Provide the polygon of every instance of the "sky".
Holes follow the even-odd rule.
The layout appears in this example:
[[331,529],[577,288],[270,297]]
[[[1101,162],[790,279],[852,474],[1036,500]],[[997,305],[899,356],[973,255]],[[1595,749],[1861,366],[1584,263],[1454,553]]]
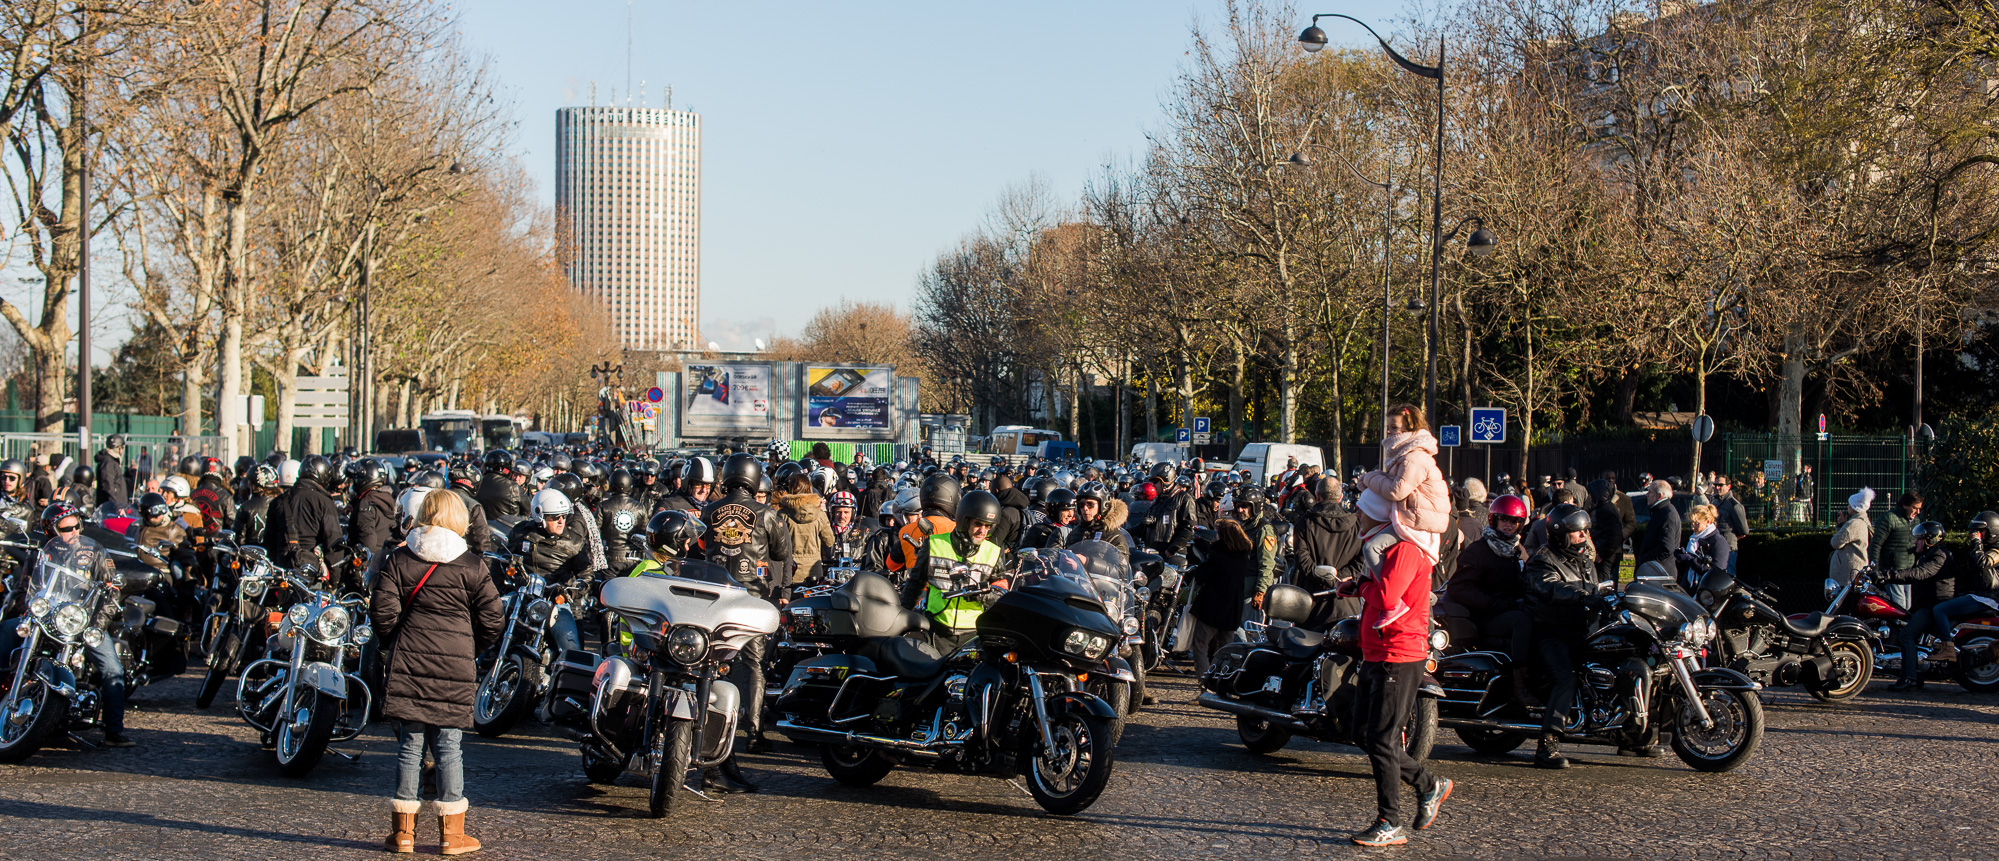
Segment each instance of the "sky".
[[[488,60],[515,102],[519,126],[512,152],[537,180],[544,205],[553,206],[554,111],[588,103],[593,80],[599,104],[627,100],[627,33],[631,33],[630,80],[644,87],[646,106],[659,107],[669,85],[675,107],[703,115],[702,336],[726,349],[748,348],[753,338],[796,333],[816,309],[845,300],[891,301],[907,309],[919,273],[978,223],[1004,188],[1039,175],[1059,201],[1073,201],[1100,166],[1137,157],[1161,122],[1161,102],[1186,58],[1193,23],[1212,28],[1225,22],[1222,0],[1085,0],[784,2],[631,0],[629,32],[626,0],[462,0],[456,12],[465,49]],[[1399,2],[1362,0],[1327,8],[1384,24],[1402,8]],[[1355,44],[1366,35],[1333,28],[1334,41]]]

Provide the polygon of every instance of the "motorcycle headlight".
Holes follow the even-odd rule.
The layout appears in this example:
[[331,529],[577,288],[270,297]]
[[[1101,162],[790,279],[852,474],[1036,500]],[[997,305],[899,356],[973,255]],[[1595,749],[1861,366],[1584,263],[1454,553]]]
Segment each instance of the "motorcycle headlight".
[[1128,636],[1135,635],[1139,632],[1140,627],[1137,618],[1128,616],[1123,619],[1122,626],[1123,633]]
[[352,626],[352,620],[347,610],[339,606],[329,606],[321,611],[312,625],[312,632],[314,637],[324,642],[335,642],[345,637]]
[[286,619],[294,628],[302,627],[309,621],[311,609],[305,604],[295,604],[287,610]]
[[1840,587],[1837,581],[1831,578],[1824,579],[1823,588],[1825,596],[1828,600],[1839,592]]
[[74,603],[66,603],[55,610],[52,621],[56,634],[65,639],[71,638],[82,632],[88,625],[88,613],[81,605]]
[[550,602],[544,599],[536,599],[527,607],[526,614],[530,623],[538,625],[547,619],[552,609]]
[[84,631],[82,639],[84,643],[87,647],[95,648],[101,646],[107,638],[104,632],[95,628],[91,628]]
[[38,596],[29,601],[29,615],[33,617],[40,618],[46,617],[52,608],[51,604],[47,598]]
[[1446,630],[1439,629],[1431,632],[1429,636],[1429,646],[1432,651],[1437,652],[1441,652],[1447,649],[1450,644],[1450,636]]
[[684,625],[672,628],[666,639],[666,652],[669,658],[682,665],[694,665],[700,663],[706,656],[710,641],[707,632],[698,628]]
[[1109,638],[1080,629],[1073,629],[1066,637],[1061,651],[1092,661],[1100,660],[1110,650],[1111,642]]
[[358,645],[364,645],[372,640],[372,627],[366,624],[362,624],[355,629],[353,636],[353,642]]

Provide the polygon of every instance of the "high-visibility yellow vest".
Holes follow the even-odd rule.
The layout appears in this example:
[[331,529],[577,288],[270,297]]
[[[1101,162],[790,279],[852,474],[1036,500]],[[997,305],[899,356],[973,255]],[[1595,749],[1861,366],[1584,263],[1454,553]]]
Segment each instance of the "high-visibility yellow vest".
[[982,584],[989,580],[1002,559],[1000,548],[988,541],[981,541],[978,548],[968,560],[960,555],[953,545],[949,533],[931,536],[926,544],[930,562],[930,571],[922,573],[930,579],[925,588],[924,611],[954,631],[974,628],[985,605],[976,597],[944,598],[951,590],[940,587],[940,583],[948,586],[951,582],[951,569],[963,564],[971,570],[974,583]]

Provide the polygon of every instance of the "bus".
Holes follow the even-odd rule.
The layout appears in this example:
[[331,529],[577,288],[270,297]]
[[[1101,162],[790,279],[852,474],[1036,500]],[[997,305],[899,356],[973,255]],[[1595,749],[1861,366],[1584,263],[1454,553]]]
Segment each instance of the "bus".
[[419,424],[433,450],[455,454],[462,454],[470,450],[480,438],[480,416],[471,410],[443,410],[423,415],[420,419]]
[[1058,431],[1021,426],[999,426],[992,431],[984,447],[986,453],[1009,455],[1034,453],[1042,442],[1062,442],[1062,434]]
[[480,421],[481,434],[485,450],[510,449],[516,447],[519,438],[518,425],[512,416],[501,414],[491,414],[483,417]]

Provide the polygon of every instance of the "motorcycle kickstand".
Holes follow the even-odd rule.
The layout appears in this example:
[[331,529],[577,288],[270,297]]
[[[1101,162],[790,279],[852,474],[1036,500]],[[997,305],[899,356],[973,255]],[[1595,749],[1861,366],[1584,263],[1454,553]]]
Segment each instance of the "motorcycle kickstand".
[[68,732],[67,737],[84,748],[92,751],[99,750],[100,746],[83,738],[81,735],[75,732]]
[[350,763],[358,760],[358,756],[354,754],[339,750],[329,748],[326,752],[342,758]]
[[1009,785],[1015,788],[1025,796],[1033,798],[1032,794],[1024,785],[1021,781],[1020,777],[1011,778],[1006,781]]

